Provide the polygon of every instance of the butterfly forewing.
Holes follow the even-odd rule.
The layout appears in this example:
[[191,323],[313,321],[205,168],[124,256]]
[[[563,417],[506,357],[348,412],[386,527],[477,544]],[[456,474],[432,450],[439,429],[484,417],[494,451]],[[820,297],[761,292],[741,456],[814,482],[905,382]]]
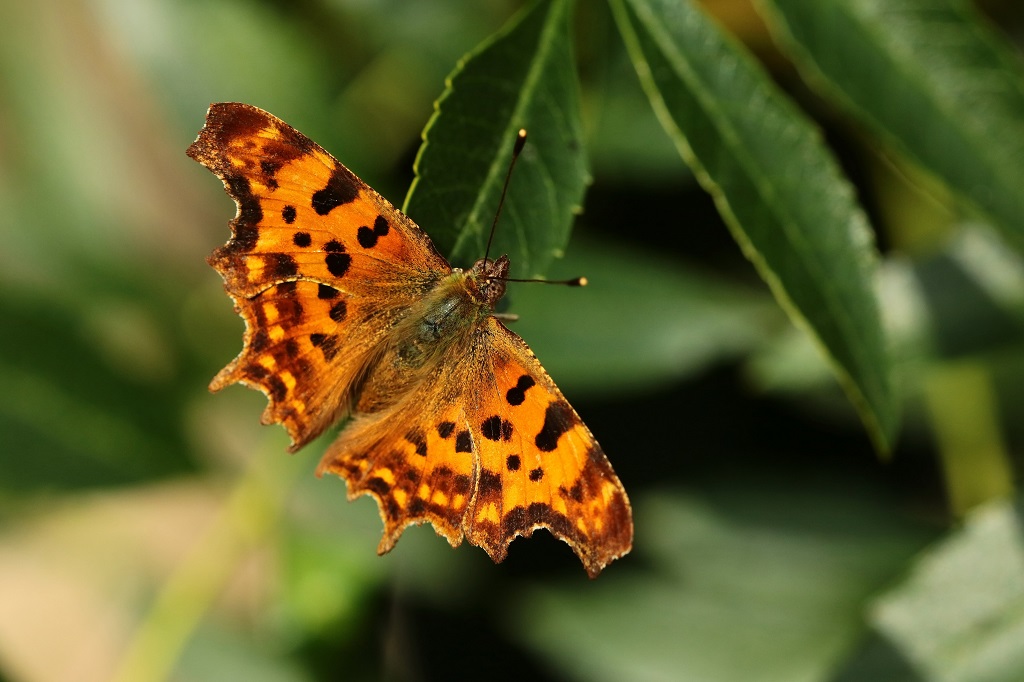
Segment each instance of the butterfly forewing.
[[211,105],[206,124],[187,153],[219,176],[239,208],[231,224],[232,238],[208,259],[221,275],[248,327],[243,351],[210,385],[215,390],[238,381],[266,392],[270,402],[263,416],[264,422],[280,422],[290,431],[294,450],[313,438],[348,408],[352,386],[375,347],[407,307],[422,298],[451,269],[418,227],[315,143],[276,117],[248,104],[224,103]]
[[206,124],[187,153],[219,176],[238,205],[238,214],[231,224],[233,237],[210,257],[211,264],[223,275],[230,294],[252,296],[270,284],[300,277],[317,280],[354,293],[373,287],[388,286],[413,294],[415,280],[432,282],[451,268],[435,250],[428,237],[410,220],[315,143],[278,118],[248,104],[226,103],[211,105]]

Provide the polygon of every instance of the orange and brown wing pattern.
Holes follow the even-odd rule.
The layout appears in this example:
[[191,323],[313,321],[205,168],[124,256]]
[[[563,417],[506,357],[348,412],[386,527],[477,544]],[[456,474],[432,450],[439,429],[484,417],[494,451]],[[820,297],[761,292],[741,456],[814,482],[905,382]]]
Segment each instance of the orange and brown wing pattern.
[[369,493],[377,500],[384,525],[384,532],[377,551],[382,554],[391,550],[407,526],[429,522],[454,548],[463,540],[463,520],[472,501],[476,468],[472,439],[461,402],[438,393],[421,392],[388,412],[356,417],[324,455],[317,473],[333,473],[346,479],[350,500]]
[[352,384],[359,378],[369,354],[403,312],[452,270],[418,227],[315,143],[276,117],[248,104],[223,103],[210,106],[206,123],[187,153],[219,176],[238,207],[230,240],[211,255],[208,262],[220,273],[247,326],[243,352],[212,381],[213,391],[238,381],[263,391],[270,400],[263,422],[282,422],[291,434],[293,450],[308,442],[348,408]]
[[498,563],[506,557],[508,545],[518,536],[529,537],[537,528],[546,528],[573,548],[591,577],[596,577],[607,564],[631,550],[633,528],[630,504],[623,488],[596,441],[523,341],[492,318],[486,319],[474,345],[459,360],[441,364],[432,380],[390,411],[357,417],[326,453],[317,473],[332,472],[347,480],[350,499],[369,493],[378,501],[385,528],[378,552],[390,551],[406,526],[428,522],[455,547],[465,538],[486,551]]
[[264,392],[270,400],[260,420],[265,424],[280,423],[287,429],[292,440],[291,451],[295,451],[317,436],[349,408],[351,388],[356,385],[377,341],[387,333],[388,321],[381,317],[375,300],[350,295],[329,285],[300,279],[276,284],[250,298],[236,297],[236,307],[246,324],[243,350],[239,356],[217,374],[209,386],[213,392],[238,382]]
[[633,531],[631,507],[623,487],[597,441],[540,364],[525,342],[492,317],[485,322],[489,349],[482,375],[468,401],[467,416],[474,433],[479,466],[473,503],[464,524],[469,542],[482,547],[498,562],[505,557],[509,543],[518,536],[530,537],[537,528],[545,528],[572,547],[593,579],[609,563],[631,551]]
[[421,229],[318,145],[281,120],[254,106],[237,103],[211,104],[204,127],[186,153],[215,173],[238,205],[237,215],[231,222],[232,238],[210,256],[209,262],[221,273],[232,295],[253,296],[275,283],[303,278],[324,282],[350,293],[373,288],[380,283],[402,283],[419,280],[434,281],[451,270]]

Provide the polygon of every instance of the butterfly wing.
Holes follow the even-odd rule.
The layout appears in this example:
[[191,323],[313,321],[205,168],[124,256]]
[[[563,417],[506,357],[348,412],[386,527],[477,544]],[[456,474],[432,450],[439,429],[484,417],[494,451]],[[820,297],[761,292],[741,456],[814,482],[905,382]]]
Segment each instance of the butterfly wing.
[[310,441],[347,409],[375,347],[409,306],[423,297],[451,268],[416,225],[314,142],[271,114],[244,103],[221,103],[210,106],[205,126],[186,153],[219,176],[239,209],[231,222],[232,238],[209,257],[209,262],[220,274],[247,326],[242,353],[213,379],[211,391],[240,381],[264,392],[270,400],[262,421],[283,423],[291,436],[293,451]]
[[609,563],[631,551],[633,530],[631,510],[626,493],[596,439],[558,389],[524,341],[492,317],[486,327],[490,341],[483,374],[487,381],[477,385],[467,413],[479,454],[479,477],[472,510],[465,522],[469,542],[482,547],[497,560],[504,558],[509,543],[517,536],[529,537],[536,528],[546,528],[573,548],[593,578]]
[[607,564],[631,550],[633,527],[627,495],[597,442],[525,343],[490,316],[478,331],[472,346],[438,365],[434,376],[410,397],[386,413],[359,416],[327,452],[319,469],[345,477],[351,498],[368,493],[377,498],[386,529],[378,551],[389,551],[407,525],[429,521],[454,547],[464,538],[486,550],[497,563],[506,557],[508,545],[518,536],[529,537],[537,528],[546,528],[573,548],[591,577],[596,577]]

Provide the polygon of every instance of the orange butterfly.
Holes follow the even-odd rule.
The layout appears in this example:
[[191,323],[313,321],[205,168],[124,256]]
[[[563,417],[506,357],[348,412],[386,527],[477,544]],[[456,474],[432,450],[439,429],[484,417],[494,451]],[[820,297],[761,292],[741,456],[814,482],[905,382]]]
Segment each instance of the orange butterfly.
[[264,391],[270,400],[261,421],[284,424],[297,451],[344,415],[352,418],[321,460],[318,471],[338,474],[347,481],[350,500],[368,492],[377,499],[385,528],[378,553],[390,551],[407,525],[428,522],[455,547],[465,538],[501,562],[512,539],[545,527],[573,548],[591,577],[631,549],[633,527],[628,497],[597,442],[520,337],[507,329],[491,312],[504,293],[509,258],[479,259],[468,271],[452,268],[418,226],[311,140],[269,113],[242,103],[221,103],[209,107],[206,124],[186,153],[216,174],[238,206],[230,240],[209,257],[246,324],[243,351],[210,384],[213,392],[236,382]]

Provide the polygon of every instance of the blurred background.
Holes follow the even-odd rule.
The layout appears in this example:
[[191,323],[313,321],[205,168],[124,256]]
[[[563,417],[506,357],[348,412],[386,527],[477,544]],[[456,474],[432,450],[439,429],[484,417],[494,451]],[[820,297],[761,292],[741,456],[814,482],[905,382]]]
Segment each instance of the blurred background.
[[[579,2],[576,38],[593,177],[569,250],[551,276],[587,275],[586,290],[520,287],[509,294],[522,334],[601,442],[634,502],[636,549],[591,583],[570,550],[544,533],[514,543],[501,566],[467,544],[454,551],[428,527],[409,528],[392,554],[375,556],[382,523],[370,497],[347,503],[343,481],[312,476],[326,438],[289,457],[284,429],[258,425],[265,397],[239,386],[211,396],[206,384],[240,349],[243,326],[205,257],[226,239],[234,207],[215,178],[184,155],[213,101],[244,101],[267,109],[313,138],[394,203],[401,206],[424,125],[455,61],[513,16],[520,2],[191,0],[0,0],[0,261],[0,680],[423,680],[467,677],[497,680],[695,680],[1024,679],[1024,554],[1014,493],[1024,441],[1024,264],[985,223],[963,217],[941,188],[871,145],[853,124],[811,93],[777,50],[748,1],[706,0],[706,10],[750,48],[796,101],[819,122],[875,225],[884,258],[879,287],[899,359],[905,398],[903,434],[891,458],[880,458],[815,347],[787,319],[732,239],[650,111],[605,5]],[[1012,0],[977,5],[1019,51],[1024,36],[1024,7]],[[973,661],[950,678],[947,657]]]

